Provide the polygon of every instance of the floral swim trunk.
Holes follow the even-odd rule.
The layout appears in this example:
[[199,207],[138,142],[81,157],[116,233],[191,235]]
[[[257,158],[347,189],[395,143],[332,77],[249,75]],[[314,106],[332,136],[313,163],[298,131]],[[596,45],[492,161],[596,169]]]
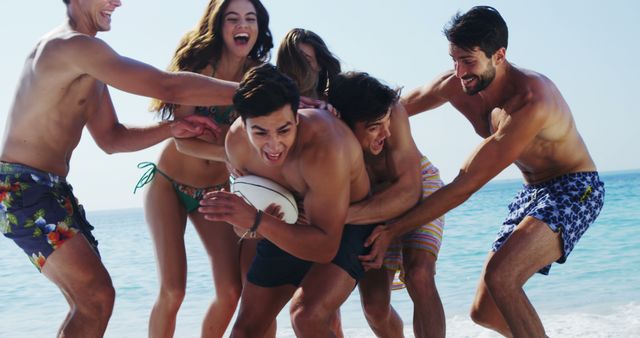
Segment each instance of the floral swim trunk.
[[[524,185],[523,189],[519,192],[509,206],[509,214],[504,222],[492,247],[495,253],[508,239],[517,226],[527,215],[544,222],[555,232],[560,232],[563,245],[563,254],[556,262],[564,263],[578,241],[598,216],[603,206],[605,193],[604,184],[600,179],[597,172],[578,172],[564,175],[539,184],[531,185]],[[548,275],[551,264],[538,271],[542,274]]]
[[[407,248],[425,251],[431,254],[437,258],[441,245],[444,226],[444,215],[429,223],[421,225],[391,243],[385,255],[383,265],[388,270],[397,272],[392,285],[393,290],[404,288],[403,249]],[[425,155],[421,161],[421,165],[420,169],[422,178],[422,200],[443,186],[443,182],[440,177],[438,170]]]
[[23,165],[19,164],[0,162],[0,230],[4,236],[13,240],[26,253],[33,264],[41,270],[50,254],[78,233],[83,234],[98,255],[97,247],[98,243],[91,233],[92,227],[87,221],[82,206],[78,204],[72,192],[72,188],[64,178]]

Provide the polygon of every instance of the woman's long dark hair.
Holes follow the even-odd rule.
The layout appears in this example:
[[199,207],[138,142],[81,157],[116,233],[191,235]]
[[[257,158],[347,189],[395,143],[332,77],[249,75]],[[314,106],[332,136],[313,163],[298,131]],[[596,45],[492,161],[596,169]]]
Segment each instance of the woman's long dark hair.
[[[288,32],[282,41],[279,47],[277,61],[277,66],[279,70],[289,76],[295,81],[299,88],[301,95],[312,97],[326,96],[327,89],[332,78],[342,71],[339,60],[331,53],[323,40],[315,33],[311,31],[299,28],[294,28]],[[320,71],[318,75],[312,70],[310,65],[307,60],[298,47],[300,43],[306,43],[313,47]]]
[[[224,14],[231,0],[210,0],[206,9],[197,26],[183,36],[178,46],[168,69],[170,71],[187,71],[199,73],[209,64],[214,64],[220,59],[224,44],[222,33]],[[262,63],[268,60],[270,51],[273,46],[272,34],[269,29],[269,15],[266,9],[259,0],[249,0],[255,8],[258,22],[258,36],[255,44],[248,56],[251,59]],[[169,119],[177,105],[154,99],[149,110],[158,111],[163,119]]]

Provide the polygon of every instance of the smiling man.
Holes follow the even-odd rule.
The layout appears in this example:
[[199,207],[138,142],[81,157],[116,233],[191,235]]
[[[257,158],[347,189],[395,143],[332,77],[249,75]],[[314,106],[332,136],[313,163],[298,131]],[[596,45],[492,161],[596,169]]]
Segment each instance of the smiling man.
[[373,229],[372,225],[345,225],[349,204],[365,199],[369,192],[369,182],[360,145],[348,127],[338,119],[325,111],[308,109],[298,110],[299,97],[297,88],[291,79],[279,72],[272,65],[266,64],[252,69],[245,75],[234,98],[234,104],[241,118],[236,120],[228,132],[225,144],[229,163],[242,172],[268,178],[287,188],[302,202],[305,217],[296,224],[288,224],[277,218],[258,211],[239,196],[223,191],[210,193],[201,203],[200,211],[206,214],[205,218],[216,221],[223,221],[265,237],[258,244],[256,255],[247,276],[247,282],[243,289],[239,313],[232,333],[232,337],[257,337],[262,335],[291,297],[293,327],[298,337],[331,336],[331,319],[365,273],[358,256],[367,253],[363,244]]
[[379,267],[385,249],[391,239],[408,231],[415,225],[433,220],[462,203],[491,179],[512,163],[521,169],[526,185],[509,206],[509,213],[488,256],[471,313],[473,320],[506,336],[525,337],[544,337],[544,328],[536,312],[523,291],[523,285],[536,272],[547,274],[553,262],[563,263],[580,238],[597,217],[603,205],[604,188],[586,146],[577,130],[570,109],[553,82],[541,74],[514,66],[506,60],[508,33],[506,23],[494,8],[479,5],[466,13],[454,16],[444,32],[449,42],[454,68],[425,86],[408,94],[402,101],[410,115],[435,108],[449,102],[465,116],[484,140],[469,157],[454,180],[423,200],[412,210],[386,227],[377,228],[369,239],[375,241],[370,258]]
[[[381,83],[366,73],[358,72],[339,73],[333,80],[328,95],[329,101],[352,130],[361,145],[372,188],[373,194],[366,199],[350,206],[347,222],[353,224],[383,223],[399,216],[415,205],[420,197],[426,197],[443,185],[437,168],[418,150],[411,133],[408,114],[398,100],[398,92]],[[399,272],[400,279],[407,288],[414,305],[413,325],[415,337],[445,337],[445,320],[443,307],[435,283],[436,260],[439,252],[444,224],[444,217],[424,224],[415,224],[413,229],[397,239],[385,255],[384,269],[370,269],[359,285],[359,289],[366,319],[378,337],[402,337],[404,329],[402,321],[390,304],[393,277]]]
[[206,118],[194,116],[146,128],[129,128],[119,123],[110,96],[107,85],[135,94],[158,98],[168,102],[204,106],[230,103],[236,84],[189,73],[168,73],[119,55],[95,35],[99,32],[111,30],[111,15],[121,4],[119,0],[64,0],[68,18],[66,22],[45,35],[36,45],[26,60],[7,122],[0,157],[0,230],[20,247],[43,274],[59,287],[70,305],[70,311],[58,332],[61,337],[102,337],[110,317],[115,296],[110,277],[99,257],[96,241],[91,234],[92,229],[66,180],[72,155],[86,126],[97,144],[107,153],[139,150],[155,144],[169,137],[191,137],[200,135],[206,129],[218,128]]

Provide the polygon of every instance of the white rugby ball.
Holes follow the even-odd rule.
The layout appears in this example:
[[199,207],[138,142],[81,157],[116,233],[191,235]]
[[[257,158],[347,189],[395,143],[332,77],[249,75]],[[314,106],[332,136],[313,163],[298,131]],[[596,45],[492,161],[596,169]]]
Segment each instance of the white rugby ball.
[[242,197],[250,204],[260,210],[265,210],[269,205],[273,203],[280,206],[280,211],[284,214],[283,221],[290,224],[296,223],[298,216],[298,209],[296,201],[293,195],[285,188],[269,179],[260,176],[252,175],[246,175],[234,179],[230,188],[232,192]]

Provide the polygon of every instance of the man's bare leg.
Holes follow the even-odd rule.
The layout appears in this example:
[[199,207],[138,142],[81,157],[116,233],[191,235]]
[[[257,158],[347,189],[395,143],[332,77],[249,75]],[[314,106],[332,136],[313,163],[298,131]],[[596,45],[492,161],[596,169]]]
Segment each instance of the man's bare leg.
[[403,337],[403,324],[402,320],[398,314],[390,304],[391,290],[391,282],[394,276],[394,273],[384,268],[372,270],[366,272],[364,277],[358,285],[360,293],[362,306],[368,323],[371,328],[377,337]]
[[335,317],[336,312],[348,297],[355,287],[356,282],[346,271],[334,264],[314,264],[306,275],[300,287],[296,292],[291,302],[291,309],[292,323],[296,336],[308,338],[313,337],[336,337],[332,329],[332,321]]
[[59,331],[59,336],[71,338],[77,337],[90,338],[103,336],[113,309],[115,292],[109,275],[99,258],[83,235],[78,234],[66,242],[49,256],[42,270],[43,274],[61,289],[70,305],[70,309],[66,319]]
[[249,338],[262,337],[274,323],[278,314],[289,300],[297,288],[292,285],[288,285],[276,287],[261,287],[247,281],[243,288],[238,316],[233,327],[231,337],[236,338]]
[[445,338],[446,324],[443,306],[436,287],[435,280],[435,276],[436,256],[425,250],[406,248],[403,253],[403,264],[405,271],[405,281],[408,292],[414,304],[413,326],[415,337],[418,338],[430,337],[437,338]]
[[[526,281],[541,268],[557,260],[562,254],[561,238],[559,233],[555,233],[543,222],[532,217],[526,217],[519,225],[502,247],[496,252],[489,255],[472,310],[472,318],[479,324],[495,330],[508,337],[545,337],[545,332],[541,321],[522,288]],[[504,322],[500,322],[500,317],[495,312],[501,313]]]
[[335,313],[331,318],[330,320],[331,324],[331,330],[334,334],[336,338],[344,338],[344,334],[342,329],[340,308]]

